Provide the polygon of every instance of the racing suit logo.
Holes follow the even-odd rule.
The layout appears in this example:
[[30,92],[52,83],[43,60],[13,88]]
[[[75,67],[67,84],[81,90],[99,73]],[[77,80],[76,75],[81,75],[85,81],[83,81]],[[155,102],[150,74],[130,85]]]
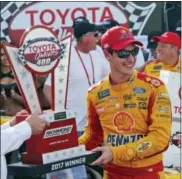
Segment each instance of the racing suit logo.
[[137,88],[137,87],[133,89],[134,92],[139,94],[144,93],[147,91],[143,88]]
[[142,152],[147,150],[147,149],[151,148],[152,144],[150,141],[145,141],[143,142],[138,144],[137,149],[138,152]]
[[153,69],[156,70],[161,70],[162,68],[162,66],[160,65],[156,66],[154,66]]
[[133,118],[129,113],[125,112],[118,112],[114,117],[113,121],[114,125],[116,128],[118,132],[127,132],[131,131],[135,123]]
[[130,143],[132,143],[140,139],[141,138],[142,138],[146,135],[144,134],[133,134],[129,135],[113,134],[108,134],[107,139],[107,144],[111,146],[119,146],[124,145]]
[[152,84],[157,87],[161,85],[159,84],[161,84],[159,80],[153,79],[151,80],[151,84]]
[[110,92],[109,89],[108,89],[98,92],[98,95],[99,99],[102,99],[108,96],[110,96]]

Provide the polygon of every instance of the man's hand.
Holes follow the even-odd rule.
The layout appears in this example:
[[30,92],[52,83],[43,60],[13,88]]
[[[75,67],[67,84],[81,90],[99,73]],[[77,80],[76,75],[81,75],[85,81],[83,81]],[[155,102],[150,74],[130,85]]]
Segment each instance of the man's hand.
[[6,93],[4,87],[1,91],[1,95],[4,100],[8,100],[7,99]]
[[38,115],[40,114],[36,112],[37,113],[34,113],[27,117],[26,121],[28,122],[32,130],[32,135],[40,134],[45,128],[45,127],[50,125],[48,122],[43,119],[41,119]]
[[16,125],[16,117],[13,117],[9,122],[10,126],[12,127]]
[[12,98],[16,99],[17,96],[21,96],[19,95],[15,92],[15,90],[13,86],[10,91],[11,95]]
[[102,155],[96,160],[89,165],[104,165],[110,163],[113,159],[113,155],[111,149],[108,147],[98,147],[93,150],[91,151],[95,152],[100,151],[102,152]]

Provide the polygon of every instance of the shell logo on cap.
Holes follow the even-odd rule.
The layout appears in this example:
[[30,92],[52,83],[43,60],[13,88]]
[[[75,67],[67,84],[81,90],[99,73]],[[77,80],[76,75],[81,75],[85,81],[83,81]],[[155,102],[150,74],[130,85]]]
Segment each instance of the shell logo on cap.
[[121,30],[120,32],[123,33],[121,34],[126,33],[126,30],[122,29]]

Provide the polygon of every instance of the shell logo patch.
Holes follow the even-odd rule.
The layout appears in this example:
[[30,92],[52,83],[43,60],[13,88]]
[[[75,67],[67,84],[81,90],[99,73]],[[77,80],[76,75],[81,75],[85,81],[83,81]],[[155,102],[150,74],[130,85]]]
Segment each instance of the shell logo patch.
[[133,118],[129,113],[125,112],[120,112],[116,113],[116,114],[113,119],[114,126],[116,127],[118,132],[127,132],[131,131],[135,123]]
[[137,147],[137,151],[139,152],[143,152],[150,148],[151,148],[152,144],[150,141],[144,141],[146,142],[139,143]]

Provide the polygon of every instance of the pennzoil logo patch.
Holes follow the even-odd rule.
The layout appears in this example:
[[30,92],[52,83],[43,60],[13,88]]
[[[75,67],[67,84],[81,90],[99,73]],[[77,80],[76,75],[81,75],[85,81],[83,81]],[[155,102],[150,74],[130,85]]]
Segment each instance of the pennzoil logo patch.
[[100,92],[98,92],[98,95],[99,99],[102,99],[108,96],[110,96],[110,91],[111,90],[107,89],[105,90],[104,90]]

